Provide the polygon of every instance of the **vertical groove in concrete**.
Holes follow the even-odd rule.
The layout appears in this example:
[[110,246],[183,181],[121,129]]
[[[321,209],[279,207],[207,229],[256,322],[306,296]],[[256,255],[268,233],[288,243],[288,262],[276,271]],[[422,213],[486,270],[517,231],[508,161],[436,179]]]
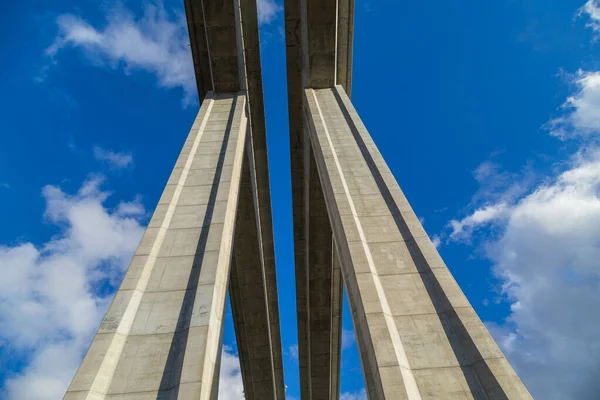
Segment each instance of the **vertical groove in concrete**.
[[475,313],[433,246],[342,88],[338,86],[334,89],[306,90],[307,123],[332,228],[351,307],[369,396],[378,399],[532,399]]
[[103,399],[142,396],[146,398],[175,399],[193,398],[206,400],[214,398],[221,343],[223,314],[230,263],[234,224],[246,134],[245,94],[232,95],[211,95],[205,100],[152,218],[117,294],[89,350],[67,392],[65,399]]

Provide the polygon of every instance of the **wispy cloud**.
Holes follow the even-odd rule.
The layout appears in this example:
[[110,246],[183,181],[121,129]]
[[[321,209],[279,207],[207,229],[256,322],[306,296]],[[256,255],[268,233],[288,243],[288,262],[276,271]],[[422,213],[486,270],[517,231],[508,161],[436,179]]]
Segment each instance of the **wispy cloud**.
[[7,183],[0,183],[0,189],[9,189],[10,187],[11,186]]
[[142,18],[136,18],[135,14],[121,6],[113,7],[106,17],[106,24],[102,27],[94,26],[81,17],[71,14],[62,14],[56,20],[59,32],[53,43],[46,50],[47,55],[57,61],[60,53],[70,48],[81,50],[95,65],[117,69],[122,68],[126,74],[136,70],[146,71],[156,76],[160,86],[167,88],[182,88],[188,102],[195,94],[196,86],[187,28],[184,16],[179,14],[173,15],[169,13],[160,5],[146,4]]
[[[145,71],[156,76],[160,86],[166,88],[181,88],[184,93],[184,104],[189,104],[196,95],[196,85],[188,33],[185,17],[182,13],[169,13],[160,2],[146,4],[141,18],[121,5],[114,6],[106,16],[106,23],[102,26],[95,25],[80,16],[65,13],[57,18],[58,34],[51,45],[46,50],[47,55],[58,63],[60,54],[69,49],[79,49],[94,65],[116,69],[121,69],[127,74],[137,70]],[[258,0],[257,5],[259,23],[268,24],[274,21],[283,8],[273,0]],[[34,79],[39,82],[46,79],[50,69],[45,65]]]
[[257,0],[257,8],[259,23],[263,24],[267,24],[272,22],[282,10],[282,7],[273,0]]
[[474,230],[507,217],[510,213],[510,207],[505,203],[499,203],[495,204],[489,205],[477,209],[471,214],[459,220],[451,220],[449,224],[451,228],[449,239],[455,241],[463,240],[468,241],[472,237]]
[[548,123],[548,128],[552,135],[564,140],[576,138],[583,138],[594,139],[600,130],[600,113],[597,112],[600,108],[600,71],[592,72],[588,72],[580,70],[577,73],[573,83],[578,87],[576,93],[569,97],[563,106],[566,113],[562,116],[554,119]]
[[97,160],[105,163],[112,168],[117,169],[122,169],[130,167],[133,165],[133,157],[130,153],[118,152],[113,151],[109,149],[105,149],[99,146],[95,146],[93,149],[94,157]]
[[368,398],[365,389],[362,389],[356,392],[350,392],[342,393],[340,397],[340,400],[367,400]]
[[356,338],[354,330],[347,329],[343,329],[342,332],[342,350],[345,350],[350,348],[354,346],[356,342]]

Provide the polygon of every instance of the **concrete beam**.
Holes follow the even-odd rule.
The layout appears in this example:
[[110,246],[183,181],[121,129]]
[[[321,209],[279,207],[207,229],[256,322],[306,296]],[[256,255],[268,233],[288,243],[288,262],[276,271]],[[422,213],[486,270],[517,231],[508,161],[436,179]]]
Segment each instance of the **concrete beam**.
[[243,158],[247,134],[246,95],[209,95],[203,103],[151,220],[121,285],[94,340],[64,398],[68,400],[142,398],[211,400],[216,398],[225,298],[229,274]]
[[460,289],[425,232],[342,87],[338,86],[332,89],[306,90],[307,125],[343,275],[347,288],[369,399],[532,399]]

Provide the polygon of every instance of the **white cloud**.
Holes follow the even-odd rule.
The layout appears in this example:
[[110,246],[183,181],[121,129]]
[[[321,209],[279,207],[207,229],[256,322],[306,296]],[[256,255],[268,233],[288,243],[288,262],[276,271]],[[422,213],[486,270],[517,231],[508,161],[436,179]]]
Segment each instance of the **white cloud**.
[[[600,71],[596,72],[592,72],[578,71],[576,78],[574,82],[578,89],[576,93],[568,98],[563,107],[568,113],[563,116],[550,121],[549,126],[552,135],[556,136],[562,140],[580,137],[587,138],[591,138],[600,132],[600,114],[598,111],[600,108]],[[597,25],[600,27],[600,20]]]
[[10,187],[11,186],[7,183],[0,183],[0,189],[9,189]]
[[117,169],[121,169],[129,167],[133,165],[133,156],[129,153],[117,152],[110,150],[105,149],[99,146],[95,146],[93,149],[94,157],[97,160],[105,163],[112,168]]
[[493,263],[493,272],[502,282],[502,295],[511,304],[509,317],[501,324],[488,324],[489,328],[511,362],[515,367],[535,398],[554,400],[568,399],[593,400],[600,398],[600,383],[597,378],[600,368],[600,320],[597,313],[600,305],[600,148],[597,144],[600,133],[600,73],[580,73],[576,78],[577,93],[570,97],[564,116],[551,122],[552,133],[564,140],[574,138],[579,149],[559,166],[563,169],[517,197],[489,190],[493,197],[477,199],[484,204],[459,221],[452,221],[450,239],[458,239],[479,232],[486,236],[484,252]]
[[365,388],[360,390],[361,391],[355,392],[350,392],[342,393],[340,397],[340,400],[366,400],[368,399]]
[[122,7],[114,7],[107,16],[107,24],[102,27],[95,27],[82,18],[71,14],[64,14],[57,18],[59,33],[52,44],[45,52],[55,60],[59,53],[70,47],[81,49],[90,60],[98,65],[124,69],[127,74],[132,70],[143,70],[154,74],[163,88],[183,88],[187,102],[195,95],[196,89],[194,72],[185,17],[179,14],[173,17],[160,5],[147,4],[142,18],[138,18],[131,12]]
[[257,0],[257,7],[258,17],[259,23],[263,24],[267,24],[272,22],[276,18],[278,13],[282,10],[282,7],[273,0]]
[[452,219],[448,225],[450,232],[435,236],[432,240],[437,248],[443,240],[469,243],[474,233],[480,228],[488,225],[492,222],[498,222],[507,218],[510,213],[512,205],[525,194],[529,192],[537,178],[530,166],[526,166],[520,173],[512,173],[502,170],[500,165],[493,161],[489,160],[482,163],[472,172],[474,178],[479,184],[479,188],[472,198],[469,208],[474,209],[469,215],[460,219]]
[[[46,54],[56,61],[60,53],[69,48],[76,48],[82,50],[89,60],[99,66],[107,66],[114,69],[123,68],[126,74],[134,70],[144,70],[156,76],[160,86],[167,88],[181,88],[184,92],[184,104],[188,104],[196,95],[196,85],[188,33],[185,16],[181,13],[172,14],[166,11],[162,3],[157,1],[153,4],[149,3],[145,6],[143,16],[139,18],[132,12],[121,6],[113,7],[106,17],[106,24],[102,26],[95,26],[83,18],[72,14],[64,14],[59,16],[56,21],[59,31],[54,41],[46,50]],[[258,0],[257,5],[259,23],[266,24],[272,23],[283,8],[273,0]],[[48,73],[46,65],[35,79],[39,82],[44,80]]]
[[441,246],[441,239],[439,235],[434,235],[431,239],[432,242],[435,247],[438,248]]
[[578,16],[582,16],[586,15],[589,19],[587,26],[591,28],[596,34],[600,34],[600,6],[596,0],[588,0],[585,5],[581,7],[578,13]]
[[460,220],[451,220],[449,224],[452,230],[449,236],[449,240],[469,240],[475,230],[480,227],[503,218],[509,214],[510,209],[506,203],[499,203],[499,204],[487,205],[476,210],[471,214]]
[[221,400],[243,400],[244,398],[243,384],[239,360],[238,356],[234,354],[231,348],[227,346],[223,346],[221,362],[220,377],[218,399]]
[[[109,195],[100,189],[101,179],[96,177],[86,182],[75,195],[69,195],[57,186],[47,186],[42,190],[46,203],[46,219],[61,228],[61,233],[40,247],[28,242],[12,246],[0,246],[0,343],[13,352],[15,357],[21,356],[30,361],[22,372],[6,381],[4,398],[24,400],[61,398],[102,318],[111,296],[107,295],[123,274],[143,232],[143,228],[135,215],[106,208],[103,204]],[[108,290],[97,290],[103,286]]]

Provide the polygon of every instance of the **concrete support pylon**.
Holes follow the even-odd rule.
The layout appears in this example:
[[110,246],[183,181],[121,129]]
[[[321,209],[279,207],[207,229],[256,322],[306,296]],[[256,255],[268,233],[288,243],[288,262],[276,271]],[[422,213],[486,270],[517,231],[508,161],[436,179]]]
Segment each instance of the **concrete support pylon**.
[[245,95],[209,95],[204,101],[151,220],[118,292],[97,334],[65,396],[65,400],[78,399],[214,399],[216,394],[224,310],[234,236],[234,229],[246,139],[248,135]]
[[276,307],[273,311],[268,291],[269,286],[276,287],[275,276],[268,272],[262,251],[256,251],[263,248],[258,221],[256,181],[253,176],[254,166],[251,142],[247,141],[246,156],[243,163],[234,241],[234,258],[232,265],[229,290],[232,313],[244,386],[245,400],[285,399],[281,349],[279,334],[278,318],[275,322],[271,320],[273,314],[278,315]]
[[184,0],[201,108],[153,216],[112,304],[64,398],[68,400],[94,399],[137,400],[215,400],[218,394],[225,297],[229,287],[246,399],[283,400],[285,396],[279,320],[261,72],[256,0]]
[[305,90],[305,128],[310,139],[346,287],[356,332],[369,399],[441,399],[531,399],[530,395],[507,361],[460,289],[425,232],[342,87]]

